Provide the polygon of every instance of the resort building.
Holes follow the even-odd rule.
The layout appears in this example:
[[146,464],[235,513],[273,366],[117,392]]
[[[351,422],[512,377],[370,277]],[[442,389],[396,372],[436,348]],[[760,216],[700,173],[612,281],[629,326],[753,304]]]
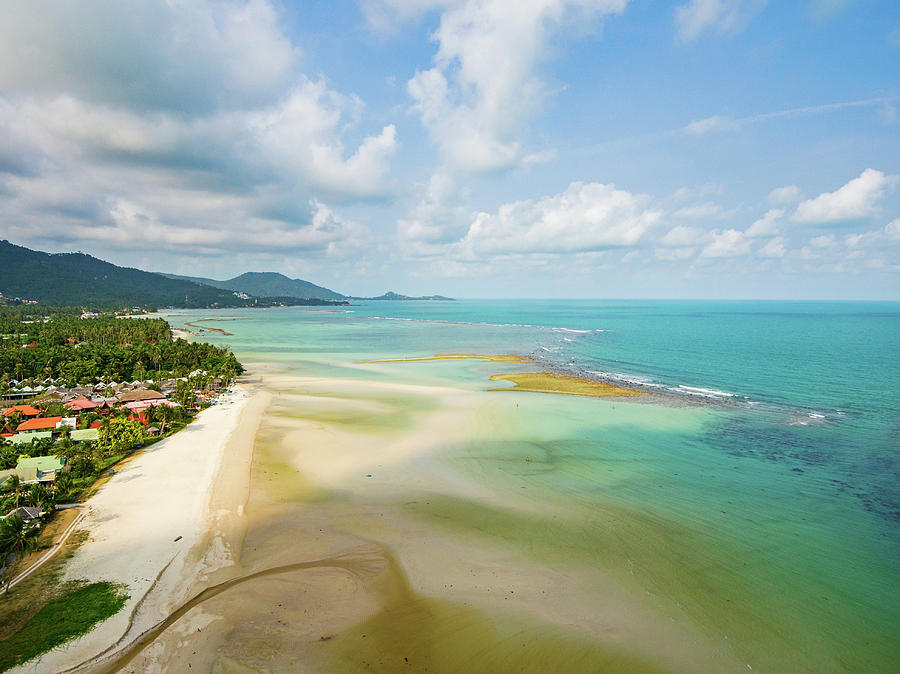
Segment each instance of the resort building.
[[5,515],[1,520],[14,515],[18,515],[23,521],[27,525],[40,519],[45,513],[38,507],[31,507],[23,506],[14,509]]
[[99,430],[96,426],[92,428],[72,430],[70,434],[70,438],[73,442],[92,441],[97,441],[99,436]]
[[2,417],[12,417],[17,412],[21,413],[23,417],[29,418],[30,417],[36,417],[40,416],[40,411],[31,405],[16,405],[7,407],[2,410]]
[[7,438],[7,440],[15,446],[29,444],[34,440],[52,439],[52,431],[33,431],[20,433]]
[[81,396],[65,404],[67,408],[73,411],[78,412],[96,409],[100,404],[83,396]]
[[119,401],[124,403],[133,402],[153,400],[162,400],[166,399],[166,396],[160,392],[149,389],[138,389],[136,390],[126,391],[121,393],[117,396]]
[[36,480],[39,482],[51,482],[55,480],[58,474],[63,468],[65,464],[65,457],[47,456],[33,457],[20,458],[16,467],[16,471],[27,471],[31,469],[36,470]]
[[17,433],[53,430],[59,426],[63,419],[60,415],[56,417],[39,417],[20,423],[17,428]]

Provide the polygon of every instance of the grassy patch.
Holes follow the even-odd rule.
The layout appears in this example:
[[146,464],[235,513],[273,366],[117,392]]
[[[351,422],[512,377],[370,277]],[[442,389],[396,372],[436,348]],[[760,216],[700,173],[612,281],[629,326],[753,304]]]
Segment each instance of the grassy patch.
[[70,583],[63,594],[47,603],[29,619],[11,636],[0,643],[0,671],[4,671],[16,665],[21,664],[70,640],[88,633],[94,626],[118,612],[129,598],[118,586],[108,582],[96,582],[90,584]]
[[126,453],[118,454],[107,457],[101,460],[100,465],[99,472],[101,473],[117,463],[130,453],[126,452]]

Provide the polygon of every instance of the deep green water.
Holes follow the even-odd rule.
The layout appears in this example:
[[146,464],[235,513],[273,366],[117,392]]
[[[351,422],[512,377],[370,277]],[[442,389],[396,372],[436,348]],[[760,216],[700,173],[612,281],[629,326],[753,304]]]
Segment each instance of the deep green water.
[[[638,562],[650,587],[745,643],[738,649],[750,663],[766,645],[815,670],[890,671],[900,656],[900,334],[900,303],[571,301],[368,302],[337,314],[301,308],[172,313],[170,322],[227,317],[241,320],[207,323],[234,334],[224,337],[205,332],[203,338],[230,344],[244,362],[276,362],[286,372],[311,376],[388,378],[482,390],[492,387],[488,375],[515,367],[476,362],[436,362],[361,371],[351,365],[356,360],[452,353],[521,353],[577,373],[616,378],[673,395],[669,402],[627,403],[563,396],[526,394],[528,419],[519,431],[475,447],[447,447],[446,462],[497,490],[533,489],[555,507],[583,513],[578,522],[597,521],[596,530],[554,528],[554,545],[589,563],[598,548],[615,547]],[[604,537],[604,517],[617,508],[647,526],[630,541],[619,530],[614,544]],[[536,525],[475,510],[470,515],[498,537],[511,530],[526,538]],[[527,470],[509,457],[529,456]],[[550,548],[536,553],[553,562]],[[768,666],[784,657],[770,654]]]

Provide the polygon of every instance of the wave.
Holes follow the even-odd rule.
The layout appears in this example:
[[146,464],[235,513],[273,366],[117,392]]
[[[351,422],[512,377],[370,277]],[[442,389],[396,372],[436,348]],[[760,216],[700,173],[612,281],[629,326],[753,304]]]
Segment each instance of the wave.
[[[829,417],[824,413],[816,411],[797,410],[788,422],[788,425],[795,426],[804,426],[825,424],[829,421]],[[836,413],[836,416],[845,416],[841,413]]]
[[679,385],[678,388],[693,394],[708,397],[734,397],[735,394],[732,393],[699,387],[688,386],[684,385]]
[[374,320],[396,321],[437,324],[456,325],[500,327],[519,328],[527,328],[579,334],[603,333],[607,330],[599,329],[578,329],[563,327],[532,324],[505,323],[467,321],[456,321],[436,319],[430,319],[399,317],[370,316],[369,319]]

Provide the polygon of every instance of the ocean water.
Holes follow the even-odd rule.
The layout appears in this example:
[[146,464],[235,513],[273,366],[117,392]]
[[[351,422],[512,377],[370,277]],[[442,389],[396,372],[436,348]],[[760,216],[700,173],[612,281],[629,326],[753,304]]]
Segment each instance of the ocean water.
[[[491,374],[532,370],[536,367],[461,360],[355,366],[361,360],[416,357],[444,353],[523,354],[553,369],[625,382],[655,394],[636,402],[531,393],[494,393],[471,440],[446,442],[437,459],[471,485],[496,496],[495,501],[445,494],[441,512],[410,505],[402,484],[392,485],[409,516],[459,537],[479,537],[520,552],[542,568],[572,568],[573,577],[601,570],[673,622],[690,622],[747,668],[771,671],[894,671],[900,655],[900,312],[899,303],[633,301],[364,302],[339,311],[304,308],[170,313],[173,326],[192,320],[232,334],[202,333],[201,338],[230,345],[249,366],[264,364],[285,375],[457,389],[479,394],[504,383],[488,381]],[[392,413],[348,420],[297,401],[285,414],[338,427],[402,433],[418,403],[391,401]],[[621,638],[612,639],[627,653],[669,669],[685,669],[684,662]],[[557,646],[548,643],[542,664],[591,671],[590,661],[555,661]],[[416,641],[414,629],[401,638]]]

